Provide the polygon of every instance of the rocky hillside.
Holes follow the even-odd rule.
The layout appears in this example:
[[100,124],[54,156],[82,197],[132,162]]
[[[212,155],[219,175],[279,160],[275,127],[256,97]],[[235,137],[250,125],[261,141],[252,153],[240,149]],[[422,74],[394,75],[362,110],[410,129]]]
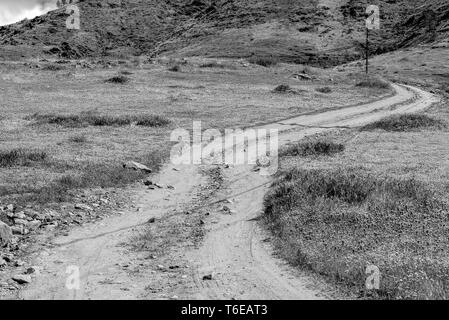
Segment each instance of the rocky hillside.
[[438,42],[447,39],[449,31],[449,3],[445,0],[420,1],[416,0],[386,0],[382,1],[364,0],[328,1],[318,0],[126,0],[79,0],[81,15],[81,30],[66,30],[65,23],[68,16],[64,7],[31,20],[25,20],[10,26],[0,27],[0,58],[8,59],[39,54],[48,54],[66,58],[80,58],[90,56],[104,56],[155,55],[166,52],[193,55],[230,57],[248,57],[253,55],[274,56],[284,61],[325,65],[333,65],[360,57],[363,53],[364,33],[364,13],[368,2],[380,5],[382,13],[382,30],[373,34],[373,53],[379,53],[421,43]]

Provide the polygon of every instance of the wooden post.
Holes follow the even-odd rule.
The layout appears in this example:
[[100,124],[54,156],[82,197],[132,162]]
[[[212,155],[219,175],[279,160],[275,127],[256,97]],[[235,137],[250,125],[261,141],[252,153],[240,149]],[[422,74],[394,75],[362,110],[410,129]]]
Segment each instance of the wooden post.
[[366,59],[366,74],[370,73],[369,72],[369,28],[366,28]]

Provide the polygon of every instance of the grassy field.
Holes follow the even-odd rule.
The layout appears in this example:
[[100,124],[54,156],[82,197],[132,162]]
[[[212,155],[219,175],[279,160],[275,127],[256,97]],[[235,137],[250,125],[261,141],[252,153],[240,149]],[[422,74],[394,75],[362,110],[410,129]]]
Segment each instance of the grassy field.
[[[388,94],[387,90],[356,87],[357,77],[348,78],[331,71],[288,65],[265,67],[243,61],[194,59],[186,60],[161,59],[160,63],[136,66],[128,61],[112,61],[108,68],[89,62],[78,63],[67,61],[36,61],[0,65],[2,96],[0,104],[0,203],[41,204],[69,201],[70,195],[80,189],[123,186],[143,178],[142,174],[130,172],[121,168],[123,161],[132,160],[141,162],[156,170],[167,158],[172,144],[169,139],[171,131],[176,128],[190,129],[193,121],[202,121],[203,128],[215,128],[242,127],[292,116],[301,113],[365,101]],[[313,76],[314,81],[300,81],[290,77],[293,73],[308,72]],[[296,94],[272,92],[279,85],[289,85]],[[324,86],[331,88],[323,94],[314,90]]]
[[[449,299],[449,263],[448,258],[449,242],[447,237],[449,222],[447,213],[449,208],[449,111],[445,102],[423,114],[407,116],[396,116],[356,130],[347,130],[325,134],[288,147],[281,154],[281,165],[282,169],[265,200],[265,211],[264,220],[275,235],[275,244],[279,254],[293,264],[326,276],[331,281],[339,284],[364,298],[397,299]],[[380,290],[366,290],[366,267],[376,265],[380,271]]]

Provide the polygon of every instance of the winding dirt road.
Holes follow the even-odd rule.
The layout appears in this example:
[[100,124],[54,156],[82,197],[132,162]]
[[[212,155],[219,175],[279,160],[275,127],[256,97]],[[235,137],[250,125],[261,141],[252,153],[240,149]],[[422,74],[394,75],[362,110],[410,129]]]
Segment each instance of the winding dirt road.
[[[32,256],[32,264],[43,268],[40,275],[27,287],[20,292],[20,299],[132,299],[147,297],[146,289],[157,275],[156,271],[144,271],[139,277],[134,276],[128,265],[137,266],[141,269],[147,269],[148,264],[141,254],[127,250],[123,243],[129,242],[151,217],[161,217],[169,212],[181,209],[190,202],[206,179],[195,166],[178,167],[179,171],[173,170],[173,165],[167,165],[154,179],[162,184],[175,186],[174,190],[141,191],[141,212],[125,212],[118,216],[74,229],[68,236],[55,238],[48,248]],[[236,213],[227,215],[212,212],[210,220],[206,220],[206,236],[199,249],[190,249],[182,253],[184,261],[188,261],[186,281],[179,284],[179,298],[204,299],[316,299],[332,298],[329,290],[315,280],[295,270],[273,256],[270,244],[264,241],[268,236],[256,221],[262,211],[263,197],[270,179],[252,171],[253,166],[237,166],[224,170],[226,188],[220,196],[233,200],[227,205]],[[279,145],[338,127],[357,127],[390,114],[421,111],[439,100],[436,96],[414,87],[394,85],[396,92],[394,96],[368,104],[300,116],[261,127],[279,129]],[[70,266],[79,266],[81,283],[79,290],[68,290],[66,283],[71,271]],[[212,280],[204,281],[203,275],[213,274]],[[182,286],[189,286],[183,292]]]

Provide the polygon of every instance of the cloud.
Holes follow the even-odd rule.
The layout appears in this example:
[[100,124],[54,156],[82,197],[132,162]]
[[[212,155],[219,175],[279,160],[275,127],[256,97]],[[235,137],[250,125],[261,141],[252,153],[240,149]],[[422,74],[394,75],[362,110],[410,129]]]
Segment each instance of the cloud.
[[0,7],[0,25],[4,25],[9,24],[20,21],[25,18],[33,18],[39,15],[45,14],[47,12],[56,8],[56,0],[1,0]]

